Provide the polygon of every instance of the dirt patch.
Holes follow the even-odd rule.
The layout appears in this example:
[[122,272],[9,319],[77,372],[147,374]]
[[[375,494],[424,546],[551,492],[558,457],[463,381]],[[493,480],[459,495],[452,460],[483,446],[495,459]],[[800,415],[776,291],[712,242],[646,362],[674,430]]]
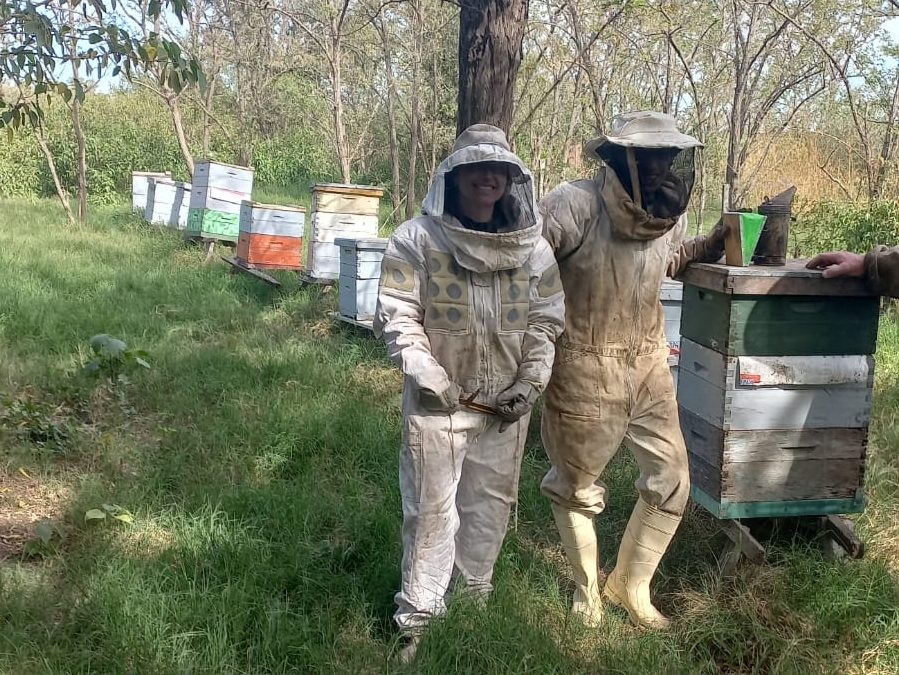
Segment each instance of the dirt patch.
[[56,483],[49,483],[31,475],[23,469],[8,469],[0,474],[0,560],[19,556],[27,542],[35,538],[35,525],[42,520],[60,521],[63,515],[64,506],[71,497],[72,491],[70,487]]

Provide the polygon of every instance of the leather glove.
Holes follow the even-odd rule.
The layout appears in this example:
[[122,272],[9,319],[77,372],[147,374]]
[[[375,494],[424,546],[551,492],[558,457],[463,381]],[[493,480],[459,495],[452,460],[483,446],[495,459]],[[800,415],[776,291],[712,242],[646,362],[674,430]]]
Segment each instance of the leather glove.
[[496,400],[497,413],[502,421],[499,431],[503,432],[508,426],[517,421],[531,410],[539,395],[538,391],[530,383],[518,380],[510,387],[497,395]]
[[725,252],[725,242],[728,229],[724,224],[723,219],[719,219],[717,224],[705,239],[702,255],[695,258],[697,262],[717,262]]
[[449,382],[448,386],[439,393],[427,388],[421,388],[418,393],[421,406],[431,412],[449,414],[456,412],[459,409],[460,403],[459,399],[462,392],[461,388],[453,382]]

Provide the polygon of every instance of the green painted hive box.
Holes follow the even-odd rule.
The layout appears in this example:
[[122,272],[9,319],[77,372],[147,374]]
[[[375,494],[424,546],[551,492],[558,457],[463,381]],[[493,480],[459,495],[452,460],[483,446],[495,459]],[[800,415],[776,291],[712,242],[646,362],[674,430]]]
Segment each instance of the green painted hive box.
[[681,334],[682,338],[678,398],[681,426],[689,453],[692,498],[719,519],[824,515],[859,512],[864,509],[863,485],[880,302],[859,279],[823,279],[820,272],[805,269],[802,261],[790,261],[783,267],[733,267],[709,264],[692,264],[679,279],[684,282]]
[[237,242],[239,235],[239,226],[240,218],[239,214],[228,213],[210,209],[192,208],[188,210],[187,224],[185,230],[185,236],[191,238],[213,239],[225,241]]

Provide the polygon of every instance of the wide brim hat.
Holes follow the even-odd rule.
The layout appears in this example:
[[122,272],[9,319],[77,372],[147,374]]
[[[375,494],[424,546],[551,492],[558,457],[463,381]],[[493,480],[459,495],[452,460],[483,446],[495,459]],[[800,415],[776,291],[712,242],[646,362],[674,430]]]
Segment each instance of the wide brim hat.
[[609,133],[602,135],[587,142],[584,147],[588,155],[602,159],[601,149],[607,145],[638,148],[665,148],[682,149],[704,147],[702,142],[695,138],[679,131],[674,117],[665,113],[646,111],[640,111],[616,116],[613,120]]

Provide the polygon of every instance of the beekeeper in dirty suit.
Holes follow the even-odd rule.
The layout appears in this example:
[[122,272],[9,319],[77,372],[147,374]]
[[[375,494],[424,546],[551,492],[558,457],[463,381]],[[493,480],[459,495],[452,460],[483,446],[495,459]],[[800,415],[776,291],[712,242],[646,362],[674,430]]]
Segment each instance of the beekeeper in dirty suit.
[[899,246],[890,248],[884,245],[877,245],[864,255],[845,251],[830,252],[817,255],[806,264],[809,269],[822,269],[824,278],[853,277],[862,277],[873,292],[895,298],[899,298]]
[[531,173],[511,150],[502,130],[478,123],[460,134],[449,156],[439,166],[422,205],[423,215],[401,225],[390,239],[384,256],[374,330],[385,339],[391,357],[404,371],[403,437],[400,455],[400,483],[404,515],[402,578],[394,620],[408,640],[399,657],[411,661],[426,624],[443,612],[451,576],[482,597],[490,592],[493,569],[516,497],[520,465],[532,406],[549,379],[554,355],[554,342],[564,327],[564,298],[553,251],[542,237]]
[[541,434],[552,466],[540,485],[549,499],[564,548],[574,572],[575,590],[572,611],[594,626],[603,618],[598,581],[598,546],[592,518],[606,507],[606,489],[600,475],[623,442],[633,453],[641,470],[636,485],[639,497],[621,542],[616,566],[608,578],[603,595],[626,610],[634,624],[663,628],[670,622],[650,602],[650,581],[680,522],[689,495],[689,470],[669,367],[660,289],[664,277],[678,273],[691,261],[716,261],[724,252],[724,228],[719,224],[709,236],[683,241],[685,214],[693,182],[693,154],[702,145],[697,139],[679,132],[671,115],[639,111],[614,118],[610,132],[588,143],[585,150],[603,163],[595,178],[561,184],[540,201],[545,236],[556,253],[566,297],[566,329],[557,346],[553,372],[545,397]]

